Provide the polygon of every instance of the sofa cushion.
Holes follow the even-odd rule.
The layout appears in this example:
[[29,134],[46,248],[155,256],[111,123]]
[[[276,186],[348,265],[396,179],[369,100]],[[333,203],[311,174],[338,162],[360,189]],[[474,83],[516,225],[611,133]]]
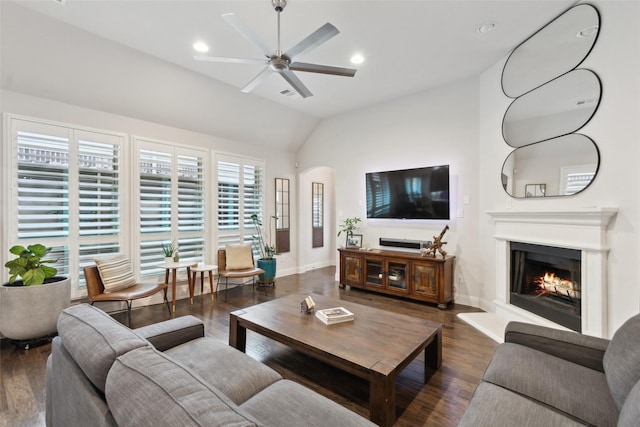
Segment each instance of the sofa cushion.
[[159,352],[150,346],[131,351],[117,359],[109,373],[106,384],[106,398],[115,420],[120,427],[130,426],[135,427],[145,426],[154,427],[160,425],[177,426],[254,426],[258,423],[249,415],[235,405],[220,391],[208,384],[190,370],[171,359],[168,355]]
[[272,369],[222,341],[209,337],[204,337],[165,351],[173,359],[197,373],[208,383],[220,390],[236,404],[240,404],[273,383],[282,379],[281,375]]
[[116,255],[106,258],[97,258],[93,260],[97,265],[100,277],[104,286],[104,292],[107,293],[128,288],[136,284],[136,280],[128,257],[121,255]]
[[640,380],[632,389],[627,398],[621,410],[618,423],[618,427],[636,427],[640,426]]
[[[277,382],[260,392],[244,403],[240,407],[260,421],[262,425],[275,427],[286,426],[376,426],[372,422],[336,403],[303,386],[288,380],[282,380]],[[283,398],[284,395],[291,398]]]
[[457,427],[486,427],[507,426],[530,427],[548,426],[561,427],[571,427],[584,425],[557,411],[551,409],[532,400],[496,385],[482,381],[476,389],[470,402]]
[[252,251],[252,244],[228,244],[225,246],[226,258],[226,270],[233,270],[254,268],[254,264],[251,249]]
[[603,427],[616,425],[619,411],[609,392],[604,373],[514,343],[504,343],[498,347],[482,379],[536,400],[558,410],[572,415],[586,423]]
[[622,408],[628,395],[631,390],[640,379],[640,341],[640,313],[625,322],[614,334],[604,356],[603,362],[605,373],[610,390],[618,408]]
[[142,338],[101,310],[87,304],[80,304],[66,308],[60,315],[57,325],[59,335],[65,347],[85,374],[98,389],[104,391],[106,378],[109,370],[117,357],[133,349],[149,345],[148,341]]

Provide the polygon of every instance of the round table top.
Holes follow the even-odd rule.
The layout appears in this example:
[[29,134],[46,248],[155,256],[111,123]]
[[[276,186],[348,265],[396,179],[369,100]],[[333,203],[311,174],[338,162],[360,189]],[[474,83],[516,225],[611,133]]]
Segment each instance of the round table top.
[[191,271],[194,272],[201,272],[217,270],[218,266],[216,265],[210,264],[212,265],[204,264],[199,264],[195,265],[195,264],[191,266]]
[[189,267],[193,267],[194,264],[193,261],[176,261],[178,262],[173,261],[169,261],[165,260],[164,264],[161,266],[167,269],[171,269]]

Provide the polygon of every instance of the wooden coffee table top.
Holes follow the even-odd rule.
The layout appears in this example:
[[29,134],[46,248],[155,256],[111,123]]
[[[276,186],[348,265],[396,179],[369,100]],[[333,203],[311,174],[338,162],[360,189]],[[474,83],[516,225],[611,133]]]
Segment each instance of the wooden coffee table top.
[[[369,378],[372,371],[387,376],[402,369],[416,357],[441,331],[441,324],[418,318],[386,311],[355,303],[314,294],[310,295],[316,303],[316,310],[341,306],[354,313],[355,320],[338,324],[326,325],[312,314],[305,314],[300,311],[300,302],[308,295],[295,294],[232,312],[242,327],[249,329],[310,354],[362,377]],[[441,353],[428,363],[436,368],[440,366]]]

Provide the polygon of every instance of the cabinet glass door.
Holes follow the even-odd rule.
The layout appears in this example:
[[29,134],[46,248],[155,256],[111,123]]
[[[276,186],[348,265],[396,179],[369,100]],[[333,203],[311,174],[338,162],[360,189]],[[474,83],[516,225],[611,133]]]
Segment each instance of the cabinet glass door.
[[388,288],[396,290],[407,291],[407,266],[406,262],[389,261],[387,273],[388,277]]
[[384,277],[383,260],[367,258],[365,262],[366,280],[365,281],[367,285],[377,287],[382,287]]
[[414,275],[413,280],[413,292],[417,294],[427,295],[437,297],[438,293],[437,280],[437,272],[434,266],[423,264],[413,264],[413,271]]

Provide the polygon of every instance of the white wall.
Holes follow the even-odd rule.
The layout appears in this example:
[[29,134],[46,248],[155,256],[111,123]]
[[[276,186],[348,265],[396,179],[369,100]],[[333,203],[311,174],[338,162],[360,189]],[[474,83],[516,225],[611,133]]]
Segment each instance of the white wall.
[[479,306],[492,311],[495,294],[495,243],[492,237],[494,223],[484,211],[511,209],[517,210],[538,209],[578,209],[592,206],[617,208],[619,212],[609,228],[609,269],[608,322],[610,335],[628,318],[640,311],[640,291],[638,231],[640,224],[639,188],[640,178],[639,168],[640,154],[637,126],[640,109],[640,38],[636,35],[629,36],[629,25],[640,20],[640,3],[627,1],[593,1],[601,15],[601,31],[595,47],[582,66],[595,71],[601,79],[603,89],[601,104],[591,121],[579,132],[591,137],[598,144],[601,160],[600,169],[594,182],[583,192],[573,197],[550,199],[512,199],[500,188],[498,172],[511,149],[501,140],[500,123],[510,100],[501,92],[500,81],[503,62],[495,65],[480,77],[480,118],[479,151],[480,155],[479,176],[481,198],[480,207],[480,239],[485,268],[479,279]]
[[[599,174],[588,189],[574,197],[546,199],[513,199],[503,191],[500,178],[503,163],[512,149],[503,141],[501,130],[503,116],[511,101],[502,93],[500,81],[504,61],[494,65],[479,77],[322,121],[300,150],[297,158],[301,168],[327,166],[336,169],[336,218],[338,223],[346,217],[366,217],[364,179],[365,172],[445,164],[451,164],[453,204],[446,249],[457,257],[455,267],[456,301],[492,311],[494,307],[496,250],[493,221],[485,212],[491,210],[516,209],[576,209],[593,206],[614,207],[620,210],[610,227],[609,280],[609,323],[610,335],[625,320],[640,310],[640,292],[638,230],[640,223],[640,162],[637,124],[640,114],[640,41],[637,35],[629,36],[629,25],[640,20],[640,3],[625,1],[594,2],[602,15],[602,26],[597,45],[583,65],[599,74],[603,88],[602,102],[593,119],[580,132],[594,139],[600,149],[601,163]],[[364,224],[365,244],[376,248],[378,237],[429,239],[442,228],[443,223],[366,220]],[[463,209],[464,218],[456,218],[457,209]],[[468,195],[470,204],[463,203]]]
[[[297,154],[301,170],[324,165],[336,170],[336,201],[335,212],[337,225],[346,218],[357,216],[364,220],[360,231],[364,234],[363,246],[378,247],[379,237],[430,240],[441,231],[445,224],[451,225],[444,239],[449,242],[444,248],[451,254],[459,256],[456,263],[456,297],[459,302],[470,303],[469,296],[480,293],[477,279],[480,275],[480,261],[477,247],[479,230],[477,224],[479,199],[478,186],[478,85],[475,78],[448,86],[325,120],[321,123]],[[367,220],[365,202],[365,173],[378,171],[428,166],[450,164],[452,203],[452,217],[450,221],[388,220]],[[456,218],[458,209],[463,211],[464,218]],[[463,203],[466,196],[470,204]],[[338,258],[334,252],[334,261]]]

